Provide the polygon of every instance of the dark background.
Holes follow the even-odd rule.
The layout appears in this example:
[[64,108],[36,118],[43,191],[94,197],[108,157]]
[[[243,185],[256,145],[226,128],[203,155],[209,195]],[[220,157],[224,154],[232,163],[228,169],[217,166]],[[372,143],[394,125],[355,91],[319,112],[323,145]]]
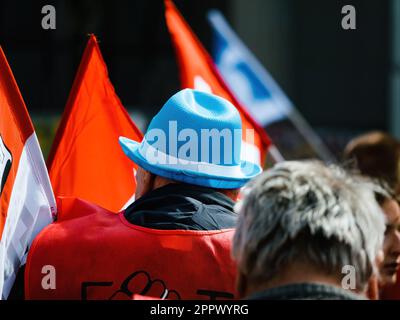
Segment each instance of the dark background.
[[[210,50],[211,34],[206,18],[207,11],[212,8],[220,9],[243,40],[269,70],[303,115],[324,139],[336,152],[355,134],[374,129],[388,130],[390,121],[390,104],[389,77],[392,68],[390,60],[391,44],[391,25],[390,2],[385,0],[355,0],[349,1],[327,0],[175,0],[176,5],[205,46]],[[165,23],[163,2],[159,0],[141,1],[118,0],[110,1],[87,0],[29,1],[0,0],[0,43],[6,54],[33,120],[59,116],[63,110],[87,40],[87,33],[95,33],[99,39],[102,52],[109,69],[110,77],[123,104],[138,117],[142,129],[167,98],[179,89],[178,71],[172,46]],[[347,4],[354,5],[357,13],[357,30],[343,30],[341,26],[341,7]],[[41,7],[48,3],[56,7],[57,30],[42,30],[41,25]]]

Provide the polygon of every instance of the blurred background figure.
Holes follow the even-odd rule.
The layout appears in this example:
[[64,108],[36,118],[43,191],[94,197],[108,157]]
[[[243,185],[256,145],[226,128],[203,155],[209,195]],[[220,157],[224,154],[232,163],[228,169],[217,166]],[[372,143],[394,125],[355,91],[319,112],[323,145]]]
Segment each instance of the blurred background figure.
[[344,158],[352,162],[355,167],[360,170],[362,174],[373,177],[385,182],[392,189],[395,194],[400,194],[400,142],[390,135],[383,132],[373,131],[355,138],[349,142],[344,151]]
[[[400,143],[393,137],[385,133],[375,131],[363,135],[356,138],[349,142],[344,152],[344,158],[348,161],[350,165],[359,170],[361,174],[374,178],[379,180],[384,187],[388,190],[389,197],[376,196],[385,214],[386,220],[386,227],[384,244],[383,248],[384,252],[384,260],[380,268],[379,282],[381,290],[386,286],[395,284],[398,277],[398,272],[400,264],[400,208],[398,202],[400,191]],[[385,296],[384,292],[381,292],[381,299]]]
[[234,238],[233,253],[238,265],[238,289],[242,297],[253,299],[360,299],[365,294],[370,277],[376,272],[376,260],[381,252],[385,227],[383,212],[374,197],[374,192],[378,193],[383,189],[365,177],[351,175],[334,166],[328,167],[319,162],[300,162],[294,161],[279,163],[248,184],[242,203],[237,206],[239,217],[237,230]]

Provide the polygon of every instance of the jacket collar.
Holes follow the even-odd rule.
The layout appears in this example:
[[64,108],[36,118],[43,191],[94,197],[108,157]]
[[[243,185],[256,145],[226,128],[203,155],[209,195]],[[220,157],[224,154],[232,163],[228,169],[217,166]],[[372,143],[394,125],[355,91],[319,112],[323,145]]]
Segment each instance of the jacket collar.
[[195,185],[176,183],[172,183],[149,192],[138,199],[129,206],[129,210],[134,211],[140,210],[141,206],[145,203],[148,204],[148,201],[156,198],[161,197],[168,195],[177,195],[194,199],[199,201],[205,204],[217,204],[229,210],[233,211],[233,207],[235,203],[231,198],[220,192],[215,189]]

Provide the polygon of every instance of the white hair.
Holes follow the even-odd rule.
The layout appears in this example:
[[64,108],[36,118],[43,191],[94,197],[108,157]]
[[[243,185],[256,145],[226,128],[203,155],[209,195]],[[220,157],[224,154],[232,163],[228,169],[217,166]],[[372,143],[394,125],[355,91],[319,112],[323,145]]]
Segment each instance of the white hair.
[[364,289],[372,273],[376,271],[375,260],[383,243],[385,224],[384,214],[375,199],[375,194],[383,192],[377,184],[366,178],[348,173],[336,166],[327,166],[317,161],[289,161],[280,163],[262,174],[247,185],[243,193],[243,200],[234,208],[239,215],[239,219],[233,245],[233,255],[237,262],[240,272],[253,281],[268,281],[281,270],[295,261],[302,260],[319,267],[329,274],[340,274],[344,265],[355,266],[357,288]]

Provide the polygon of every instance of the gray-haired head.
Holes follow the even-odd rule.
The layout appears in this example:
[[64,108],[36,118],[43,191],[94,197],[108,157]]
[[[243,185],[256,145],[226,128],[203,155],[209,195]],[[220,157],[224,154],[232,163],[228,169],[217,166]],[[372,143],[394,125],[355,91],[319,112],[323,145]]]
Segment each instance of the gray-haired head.
[[382,246],[385,227],[384,215],[374,197],[375,192],[383,192],[376,184],[366,178],[350,174],[336,166],[328,166],[316,161],[291,161],[278,164],[249,183],[244,190],[242,202],[237,205],[236,210],[239,215],[239,219],[233,246],[233,254],[238,264],[239,271],[250,281],[257,283],[269,281],[292,263],[298,261],[310,263],[332,275],[341,275],[343,266],[350,265],[355,267],[357,289],[364,290],[369,278],[376,269],[375,260]]

